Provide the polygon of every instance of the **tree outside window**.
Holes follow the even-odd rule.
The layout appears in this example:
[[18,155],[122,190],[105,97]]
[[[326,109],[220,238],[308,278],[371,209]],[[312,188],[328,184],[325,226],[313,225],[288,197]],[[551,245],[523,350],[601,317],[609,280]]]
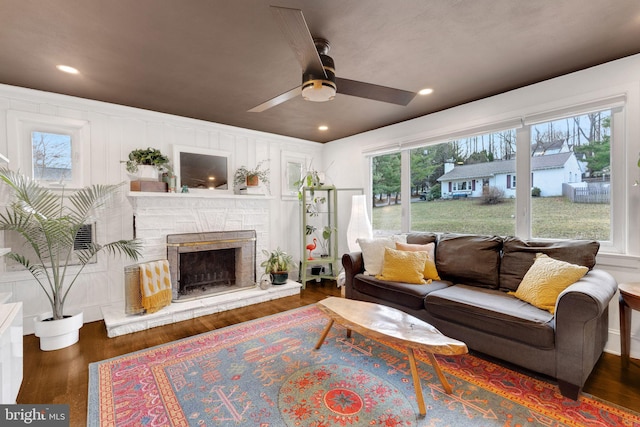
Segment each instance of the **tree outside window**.
[[57,182],[68,182],[73,179],[72,160],[72,142],[71,135],[46,132],[35,131],[31,133],[32,151],[33,178],[40,181]]
[[[373,158],[373,185],[374,195],[373,224],[375,230],[401,230],[402,209],[398,206],[401,173],[409,173],[411,186],[410,203],[410,231],[423,231],[502,235],[516,235],[516,224],[520,230],[530,229],[523,237],[558,239],[588,239],[607,241],[612,239],[610,192],[611,164],[611,109],[545,122],[525,125],[522,133],[512,129],[410,149],[410,171],[402,171],[400,165],[400,153],[382,155]],[[531,135],[531,140],[526,143],[518,142],[520,147],[529,145],[529,170],[516,170],[516,137],[520,135]],[[516,205],[522,209],[531,206],[528,217],[516,218]],[[529,194],[530,200],[525,203],[516,201],[516,195]]]

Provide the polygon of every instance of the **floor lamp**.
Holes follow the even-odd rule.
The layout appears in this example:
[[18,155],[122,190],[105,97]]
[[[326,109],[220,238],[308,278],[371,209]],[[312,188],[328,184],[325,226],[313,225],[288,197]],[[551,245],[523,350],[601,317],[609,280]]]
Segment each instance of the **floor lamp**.
[[369,220],[365,195],[352,195],[352,201],[351,214],[346,235],[349,252],[356,252],[361,251],[360,245],[358,244],[357,239],[362,238],[373,238],[371,221]]

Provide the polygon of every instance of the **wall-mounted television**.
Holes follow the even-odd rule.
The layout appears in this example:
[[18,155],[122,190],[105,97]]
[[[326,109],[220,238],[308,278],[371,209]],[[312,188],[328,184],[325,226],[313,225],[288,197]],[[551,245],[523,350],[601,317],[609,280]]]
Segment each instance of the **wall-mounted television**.
[[221,192],[232,192],[234,186],[232,186],[230,153],[216,150],[185,146],[174,145],[174,172],[176,176],[177,192],[180,192],[185,184],[190,191],[196,191],[203,190]]

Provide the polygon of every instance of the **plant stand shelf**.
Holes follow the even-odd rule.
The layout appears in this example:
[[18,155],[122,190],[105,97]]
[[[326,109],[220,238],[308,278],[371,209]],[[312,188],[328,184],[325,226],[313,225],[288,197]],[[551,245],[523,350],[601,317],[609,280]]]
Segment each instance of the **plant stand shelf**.
[[302,243],[301,247],[300,280],[304,289],[308,280],[336,279],[339,272],[339,263],[337,245],[338,241],[337,236],[337,192],[334,186],[321,186],[319,187],[306,187],[302,188],[301,209]]

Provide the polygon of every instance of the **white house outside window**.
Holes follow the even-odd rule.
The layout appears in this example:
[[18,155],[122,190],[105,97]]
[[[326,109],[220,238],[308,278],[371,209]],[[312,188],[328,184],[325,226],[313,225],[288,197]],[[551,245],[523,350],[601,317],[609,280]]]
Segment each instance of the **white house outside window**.
[[[613,225],[625,223],[612,218],[623,218],[624,212],[614,212],[611,204],[613,181],[624,179],[624,172],[617,175],[611,172],[624,169],[624,156],[613,157],[613,147],[623,147],[624,126],[623,115],[624,97],[614,97],[613,101],[594,102],[584,106],[572,106],[562,110],[524,117],[520,127],[463,138],[442,137],[446,142],[431,141],[425,145],[402,149],[410,155],[410,162],[399,170],[403,182],[408,181],[411,192],[410,197],[403,197],[403,208],[395,204],[377,205],[373,208],[374,231],[397,230],[512,235],[523,238],[558,239],[591,239],[600,241],[603,248],[610,247],[619,252],[624,238],[623,228],[615,229]],[[401,227],[403,211],[409,218],[410,227],[406,230]],[[453,197],[464,190],[468,197]],[[565,114],[581,110],[585,112]],[[392,154],[400,158],[400,152]]]

